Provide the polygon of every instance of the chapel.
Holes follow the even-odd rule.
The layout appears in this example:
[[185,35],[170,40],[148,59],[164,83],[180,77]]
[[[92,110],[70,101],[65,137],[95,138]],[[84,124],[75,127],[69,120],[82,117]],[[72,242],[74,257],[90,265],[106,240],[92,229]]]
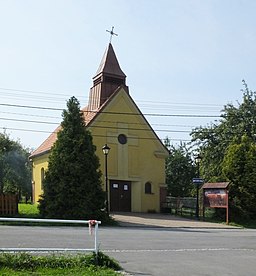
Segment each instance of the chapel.
[[[109,43],[93,79],[93,83],[90,89],[88,105],[82,109],[86,126],[91,133],[93,138],[93,142],[97,149],[96,153],[100,159],[101,169],[103,176],[102,180],[103,188],[108,194],[108,210],[111,212],[160,212],[160,208],[161,202],[165,201],[166,192],[165,175],[165,159],[170,155],[168,151],[156,134],[130,95],[129,89],[126,83],[126,76],[121,68],[111,43]],[[33,167],[33,178],[32,182],[33,200],[36,204],[43,191],[43,184],[44,175],[48,165],[48,159],[53,145],[57,138],[58,127],[30,156]],[[106,170],[106,157],[101,150],[106,144],[110,149],[107,158],[107,183],[105,183],[104,173]]]

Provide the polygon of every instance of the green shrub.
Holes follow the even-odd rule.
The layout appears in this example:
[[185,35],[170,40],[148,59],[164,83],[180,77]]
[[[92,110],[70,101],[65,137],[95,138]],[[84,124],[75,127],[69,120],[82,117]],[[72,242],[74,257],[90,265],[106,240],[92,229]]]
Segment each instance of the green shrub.
[[96,255],[95,253],[91,254],[83,255],[74,255],[76,256],[68,255],[51,255],[45,256],[31,255],[26,253],[12,254],[0,254],[0,267],[3,267],[16,270],[34,270],[39,268],[62,269],[80,268],[91,267],[103,267],[110,268],[115,270],[119,270],[121,268],[117,262],[113,259],[106,255],[101,252]]

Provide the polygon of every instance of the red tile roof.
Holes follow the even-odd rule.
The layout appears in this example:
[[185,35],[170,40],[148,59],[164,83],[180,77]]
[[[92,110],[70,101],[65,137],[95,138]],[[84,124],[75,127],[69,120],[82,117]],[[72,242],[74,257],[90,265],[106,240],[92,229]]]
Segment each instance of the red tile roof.
[[[57,133],[61,130],[61,126],[58,126],[48,138],[34,151],[32,153],[30,156],[32,158],[49,152],[57,139]],[[85,124],[88,125],[93,119],[97,113],[99,111],[92,112],[87,110],[87,107],[86,107],[81,110],[83,112],[84,116]]]
[[58,126],[46,140],[34,151],[32,153],[30,156],[31,157],[33,157],[47,153],[50,150],[54,143],[57,139],[57,134],[58,132],[61,128],[61,126]]

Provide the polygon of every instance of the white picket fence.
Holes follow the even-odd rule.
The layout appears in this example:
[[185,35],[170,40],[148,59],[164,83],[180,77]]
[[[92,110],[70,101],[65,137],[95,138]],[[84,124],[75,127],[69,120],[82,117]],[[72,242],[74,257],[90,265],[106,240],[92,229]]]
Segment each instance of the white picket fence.
[[0,248],[0,252],[54,252],[94,252],[97,254],[99,249],[98,238],[98,227],[100,223],[101,225],[101,221],[93,220],[72,220],[50,219],[42,219],[20,218],[8,218],[2,217],[1,216],[0,221],[7,222],[23,222],[44,223],[53,223],[74,224],[85,224],[89,226],[89,228],[91,227],[95,227],[94,231],[94,248],[86,248],[82,249],[74,248]]

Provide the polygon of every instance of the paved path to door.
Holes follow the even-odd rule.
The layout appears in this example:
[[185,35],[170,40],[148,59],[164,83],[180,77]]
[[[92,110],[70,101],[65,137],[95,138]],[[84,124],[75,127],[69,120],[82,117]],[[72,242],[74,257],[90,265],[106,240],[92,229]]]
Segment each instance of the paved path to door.
[[166,214],[160,214],[138,213],[114,213],[116,214],[111,214],[114,219],[118,222],[120,226],[129,227],[154,227],[177,228],[206,228],[225,229],[238,228],[224,224],[218,223],[213,223],[201,221],[198,221],[194,219],[188,219],[175,216]]

